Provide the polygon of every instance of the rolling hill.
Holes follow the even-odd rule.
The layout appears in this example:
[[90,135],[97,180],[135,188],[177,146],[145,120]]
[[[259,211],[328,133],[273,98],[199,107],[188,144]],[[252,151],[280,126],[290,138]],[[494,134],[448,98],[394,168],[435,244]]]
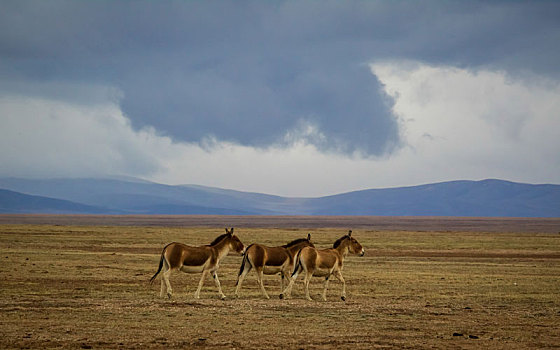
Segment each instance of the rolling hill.
[[0,178],[0,185],[5,191],[0,192],[0,210],[5,213],[80,213],[103,214],[202,214],[225,215],[367,215],[390,216],[470,216],[493,217],[560,217],[560,185],[536,185],[497,180],[467,181],[454,181],[407,187],[363,190],[316,198],[291,198],[193,185],[170,186],[136,179],[49,179],[36,180],[13,178]]
[[[70,214],[102,214],[109,213],[106,208],[101,208],[81,204],[69,201],[45,197],[39,196],[28,195],[12,191],[0,189],[0,213],[21,213]],[[118,210],[113,212],[109,214],[118,214]]]

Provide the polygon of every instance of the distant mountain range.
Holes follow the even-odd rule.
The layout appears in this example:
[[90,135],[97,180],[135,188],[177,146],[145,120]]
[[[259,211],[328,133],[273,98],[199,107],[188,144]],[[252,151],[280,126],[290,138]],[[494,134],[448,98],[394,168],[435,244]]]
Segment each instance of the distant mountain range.
[[192,185],[169,186],[137,179],[41,179],[0,178],[0,213],[119,214],[198,214],[221,215],[365,215],[388,216],[463,216],[486,217],[560,217],[560,185],[536,185],[497,180],[467,181],[454,181],[407,187],[363,190],[316,198],[292,198]]

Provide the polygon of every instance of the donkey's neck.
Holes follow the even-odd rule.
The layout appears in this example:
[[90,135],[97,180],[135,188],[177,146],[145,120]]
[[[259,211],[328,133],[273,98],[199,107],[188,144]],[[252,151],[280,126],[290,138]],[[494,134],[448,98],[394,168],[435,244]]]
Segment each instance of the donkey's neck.
[[342,242],[338,247],[334,248],[336,250],[339,252],[343,259],[347,256],[349,252],[349,248],[347,243],[346,242]]
[[216,250],[216,251],[218,255],[218,260],[220,260],[228,254],[230,250],[230,246],[228,238],[224,239],[212,247]]

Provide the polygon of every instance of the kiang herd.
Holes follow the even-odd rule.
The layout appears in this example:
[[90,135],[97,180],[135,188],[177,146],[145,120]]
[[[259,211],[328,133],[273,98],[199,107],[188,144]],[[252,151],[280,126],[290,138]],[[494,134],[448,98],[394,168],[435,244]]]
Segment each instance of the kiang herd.
[[312,276],[325,277],[322,299],[326,302],[326,293],[330,277],[334,275],[342,284],[341,300],[346,300],[346,290],[345,281],[341,273],[345,257],[350,253],[363,256],[365,252],[362,246],[352,235],[352,231],[335,241],[332,248],[324,249],[317,249],[311,241],[310,233],[306,238],[300,238],[281,246],[271,247],[256,243],[251,244],[246,248],[240,240],[234,233],[234,228],[226,229],[226,233],[219,236],[208,245],[198,246],[191,246],[176,242],[166,245],[162,251],[158,269],[150,280],[151,284],[161,272],[161,289],[160,296],[172,298],[172,288],[169,280],[170,274],[174,271],[181,271],[187,273],[202,273],[194,298],[199,298],[201,289],[207,276],[211,274],[222,300],[226,297],[222,290],[217,273],[220,261],[231,251],[235,251],[243,256],[236,283],[235,296],[238,297],[244,280],[248,273],[254,269],[262,293],[265,298],[269,298],[263,283],[263,275],[281,274],[281,290],[280,299],[290,297],[293,286],[300,273],[304,275],[305,297],[310,301],[309,284]]

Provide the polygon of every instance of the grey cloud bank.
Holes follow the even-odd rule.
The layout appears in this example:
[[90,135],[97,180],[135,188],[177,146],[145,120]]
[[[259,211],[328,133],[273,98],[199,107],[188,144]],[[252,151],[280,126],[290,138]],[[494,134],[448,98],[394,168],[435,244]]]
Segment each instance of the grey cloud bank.
[[[444,64],[472,68],[487,67],[515,72],[527,70],[558,77],[560,30],[558,23],[560,4],[552,2],[513,3],[509,2],[381,2],[371,1],[333,2],[284,1],[152,2],[3,1],[0,22],[1,74],[10,84],[2,84],[2,93],[10,94],[10,86],[20,86],[17,93],[25,93],[25,82],[30,82],[29,93],[41,93],[36,82],[107,85],[123,93],[114,97],[135,127],[151,126],[177,140],[199,142],[209,137],[251,146],[263,147],[284,142],[285,135],[303,123],[313,125],[325,137],[308,140],[323,150],[378,156],[391,152],[399,146],[398,126],[391,114],[392,100],[385,95],[379,81],[369,71],[367,62],[386,59],[412,59],[433,64]],[[60,88],[58,98],[79,101],[88,100],[77,91],[72,94]],[[52,85],[44,89],[45,94],[55,95]]]

